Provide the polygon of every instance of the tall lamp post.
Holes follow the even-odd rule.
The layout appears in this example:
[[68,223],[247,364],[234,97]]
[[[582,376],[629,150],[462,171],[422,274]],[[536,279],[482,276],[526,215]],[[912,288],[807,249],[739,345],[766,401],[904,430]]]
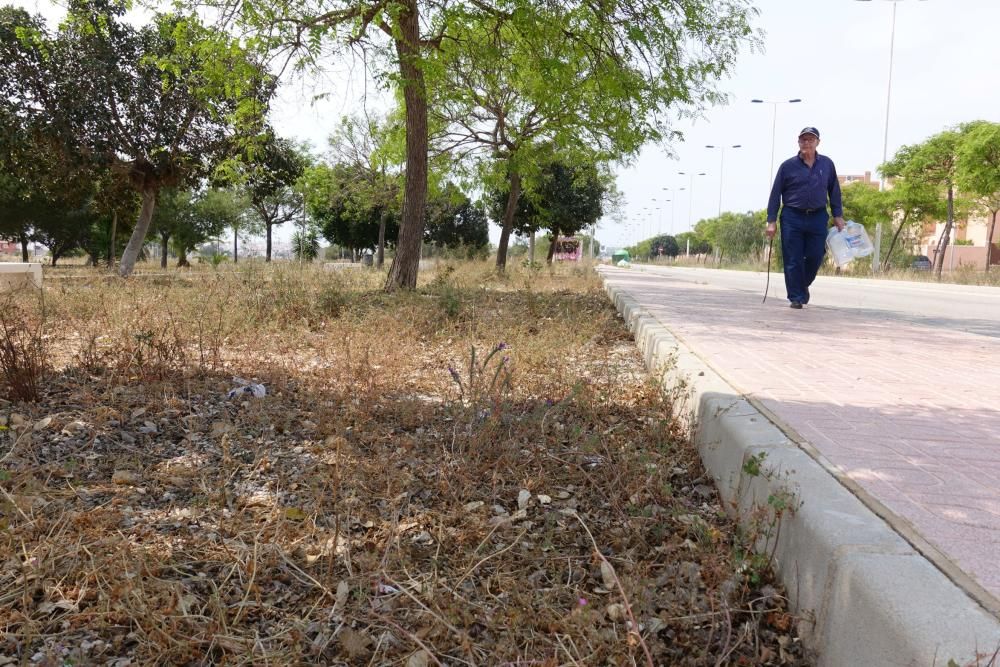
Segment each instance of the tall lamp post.
[[[891,94],[894,48],[894,37],[896,10],[896,5],[903,0],[884,0],[892,3],[890,27],[889,56],[888,65],[887,88],[884,125],[883,140],[882,165],[887,161],[887,147]],[[884,191],[885,179],[883,175],[880,179],[880,191]],[[869,2],[872,0],[855,0],[861,2]]]
[[692,215],[693,211],[694,181],[694,176],[702,176],[706,175],[706,172],[702,172],[696,173],[679,171],[679,175],[689,175],[689,229],[693,229],[693,220]]
[[775,140],[776,118],[776,112],[778,104],[790,104],[801,103],[803,99],[797,98],[775,101],[759,99],[752,99],[750,103],[765,104],[771,104],[773,109],[772,114],[772,146],[768,187],[769,189],[773,183],[774,173],[774,162]]
[[[706,145],[706,148],[713,149],[719,148],[721,154],[720,163],[720,175],[718,216],[721,217],[722,207],[723,187],[724,165],[724,157],[727,146]],[[729,146],[727,148],[736,149],[741,148],[741,144],[737,144]]]

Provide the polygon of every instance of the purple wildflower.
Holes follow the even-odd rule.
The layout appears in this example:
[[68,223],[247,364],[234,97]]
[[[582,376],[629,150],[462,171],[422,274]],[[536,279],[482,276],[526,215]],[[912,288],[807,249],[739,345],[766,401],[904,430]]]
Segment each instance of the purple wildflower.
[[451,375],[451,376],[455,382],[460,382],[460,378],[458,373],[456,369],[450,365],[448,369]]

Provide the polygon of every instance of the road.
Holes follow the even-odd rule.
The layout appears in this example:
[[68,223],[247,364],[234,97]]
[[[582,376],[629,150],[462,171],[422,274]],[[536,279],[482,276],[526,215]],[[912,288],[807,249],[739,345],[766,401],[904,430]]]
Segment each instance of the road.
[[[849,310],[855,313],[904,322],[996,337],[1000,337],[1000,287],[971,286],[894,280],[819,276],[811,289],[812,299],[807,308],[818,307]],[[763,272],[732,271],[705,268],[633,266],[638,269],[655,274],[662,274],[672,279],[762,295],[767,278]],[[772,272],[767,299],[785,300],[783,277],[780,272]]]

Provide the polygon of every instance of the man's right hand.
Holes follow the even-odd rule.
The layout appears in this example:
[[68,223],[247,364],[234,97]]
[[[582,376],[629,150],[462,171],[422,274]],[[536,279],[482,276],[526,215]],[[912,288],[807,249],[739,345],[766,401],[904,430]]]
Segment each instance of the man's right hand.
[[772,222],[768,222],[766,227],[765,234],[769,239],[773,238],[776,232],[776,223]]

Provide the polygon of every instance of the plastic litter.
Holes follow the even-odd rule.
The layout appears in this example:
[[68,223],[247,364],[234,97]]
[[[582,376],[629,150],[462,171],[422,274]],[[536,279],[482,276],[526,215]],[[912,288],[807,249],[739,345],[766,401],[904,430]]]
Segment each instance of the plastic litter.
[[843,230],[839,231],[835,227],[831,227],[828,233],[826,244],[835,264],[839,267],[845,266],[855,259],[870,255],[874,251],[874,247],[864,227],[852,220],[848,220]]
[[262,398],[266,396],[266,389],[264,385],[259,383],[253,383],[242,378],[234,377],[233,381],[239,385],[241,385],[229,391],[227,395],[228,400],[244,396],[251,396],[255,398]]

